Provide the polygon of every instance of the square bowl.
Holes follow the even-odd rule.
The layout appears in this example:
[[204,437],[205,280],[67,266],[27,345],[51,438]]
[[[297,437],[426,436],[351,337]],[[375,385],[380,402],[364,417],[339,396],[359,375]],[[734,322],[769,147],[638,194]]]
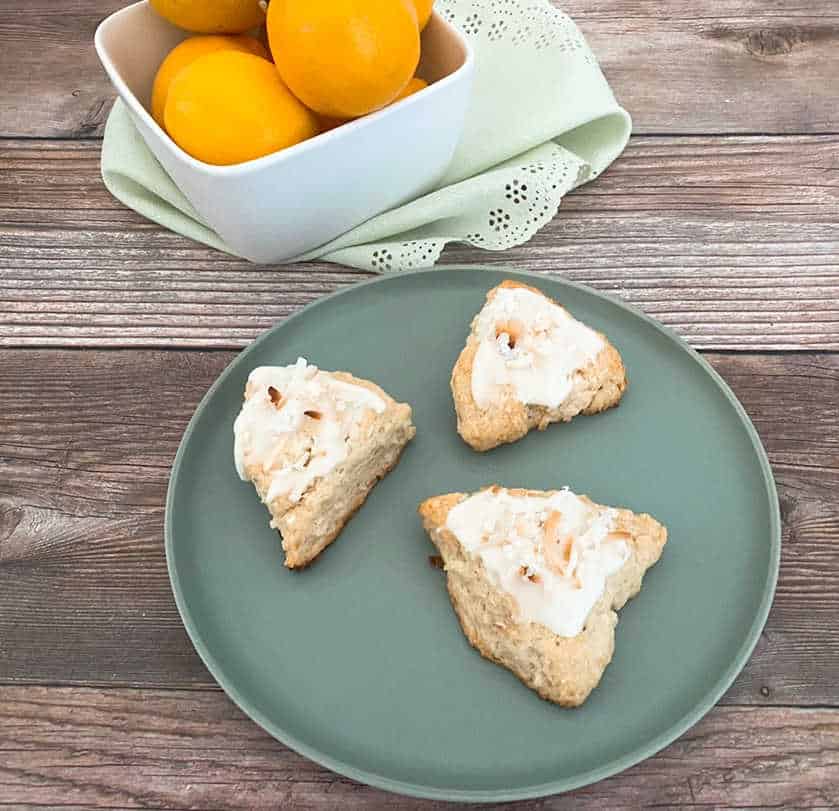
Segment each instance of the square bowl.
[[94,39],[98,57],[149,149],[203,219],[234,252],[254,262],[269,263],[284,261],[319,247],[370,218],[431,190],[445,173],[462,133],[475,68],[472,49],[460,32],[435,12],[422,34],[422,57],[417,73],[429,82],[429,87],[393,105],[275,153],[234,166],[214,166],[195,159],[182,150],[154,120],[148,110],[156,70],[169,51],[190,34],[161,19],[144,0],[112,14],[99,25]]

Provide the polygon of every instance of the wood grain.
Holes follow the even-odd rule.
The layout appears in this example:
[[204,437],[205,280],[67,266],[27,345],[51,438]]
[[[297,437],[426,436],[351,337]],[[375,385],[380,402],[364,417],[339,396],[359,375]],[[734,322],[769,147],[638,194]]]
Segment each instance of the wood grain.
[[[228,352],[0,350],[0,683],[47,683],[209,688],[213,683],[187,641],[170,593],[162,545],[163,508],[169,468],[182,432],[198,400],[233,355]],[[785,527],[781,580],[769,622],[752,660],[726,698],[727,703],[769,705],[839,705],[839,638],[834,631],[839,602],[839,417],[836,407],[839,355],[736,355],[709,356],[744,402],[768,448],[780,490]]]
[[703,3],[681,0],[562,0],[556,4],[573,16],[587,37],[619,99],[632,114],[636,133],[810,133],[839,131],[839,100],[830,89],[831,77],[837,75],[839,55],[839,6],[814,0],[785,0],[776,3],[763,0],[713,0]]
[[[839,8],[822,0],[790,0],[768,3],[763,0],[717,0],[699,5],[691,0],[563,0],[556,4],[572,15],[588,39],[622,103],[632,113],[637,133],[814,133],[839,131],[839,98],[833,90],[839,66]],[[94,54],[92,39],[99,20],[126,4],[125,0],[63,0],[59,14],[51,0],[0,0],[0,73],[3,77],[4,104],[0,108],[0,136],[80,138],[100,135],[114,94]]]
[[[97,22],[129,0],[0,0],[0,786],[0,808],[99,809],[442,808],[384,794],[329,773],[273,741],[220,694],[187,640],[169,590],[162,544],[163,507],[169,469],[183,429],[202,394],[241,346],[303,305],[365,275],[327,264],[254,267],[165,232],[110,199],[99,178],[99,142],[114,94],[92,51]],[[698,348],[753,352],[708,356],[743,401],[770,452],[785,524],[781,576],[767,627],[750,662],[718,709],[658,756],[612,779],[566,796],[515,806],[523,809],[839,807],[839,402],[839,355],[800,351],[839,348],[839,5],[821,0],[554,0],[580,24],[639,134],[614,169],[563,202],[561,214],[526,246],[495,255],[462,246],[447,250],[444,261],[509,265],[562,275],[619,295],[676,329]]]
[[[449,806],[388,795],[328,772],[273,741],[218,692],[0,687],[0,807],[19,804],[45,805],[54,809],[271,809],[276,808],[413,809]],[[562,796],[515,805],[519,809],[626,809],[651,806],[689,809],[716,807],[830,808],[839,805],[839,709],[717,708],[682,738],[651,759],[599,784]]]
[[[447,250],[443,262],[486,263],[556,273],[621,296],[676,329],[695,346],[708,349],[839,349],[839,136],[781,138],[635,138],[619,162],[598,181],[566,197],[558,217],[524,246],[497,254],[462,246]],[[323,264],[258,267],[205,248],[156,227],[121,206],[106,193],[98,174],[98,144],[87,142],[0,142],[0,345],[159,346],[238,348],[307,302],[365,276],[348,268]]]

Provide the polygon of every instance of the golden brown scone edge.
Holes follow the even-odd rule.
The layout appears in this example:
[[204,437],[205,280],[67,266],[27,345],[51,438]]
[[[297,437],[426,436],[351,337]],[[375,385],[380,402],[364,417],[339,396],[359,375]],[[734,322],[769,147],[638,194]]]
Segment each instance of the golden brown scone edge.
[[[517,610],[513,599],[490,582],[479,556],[470,554],[445,526],[449,510],[470,496],[463,493],[452,493],[428,499],[420,505],[419,512],[428,535],[443,559],[451,602],[465,634],[472,645],[484,657],[510,670],[526,685],[545,699],[565,707],[575,707],[582,704],[599,682],[613,655],[618,610],[640,591],[644,572],[659,559],[667,538],[666,528],[650,516],[619,509],[614,527],[631,535],[631,556],[620,570],[608,578],[604,593],[592,609],[582,632],[574,637],[559,636],[542,624],[533,622],[520,623],[516,618]],[[543,492],[511,489],[510,494],[541,496]]]
[[[368,413],[354,430],[348,457],[327,475],[317,479],[298,502],[293,502],[286,495],[279,496],[266,505],[271,515],[272,525],[280,534],[285,557],[285,567],[299,569],[307,566],[338,537],[348,522],[364,503],[375,485],[395,467],[406,445],[416,434],[410,405],[398,402],[373,382],[340,371],[329,374],[340,381],[364,388],[378,395],[387,405],[382,414]],[[270,485],[270,475],[258,470],[252,471],[252,482],[261,498]]]
[[[474,450],[484,452],[500,445],[517,441],[534,429],[544,430],[551,423],[569,421],[579,414],[592,415],[618,405],[628,385],[626,371],[620,355],[604,334],[597,332],[604,342],[604,347],[595,359],[578,375],[571,393],[559,407],[552,409],[542,406],[527,405],[515,399],[510,389],[501,402],[489,409],[483,410],[475,403],[472,393],[472,369],[479,344],[475,336],[475,329],[480,310],[473,319],[467,341],[453,368],[450,383],[456,411],[458,433]],[[564,310],[561,304],[534,287],[512,280],[505,280],[487,293],[484,308],[500,289],[523,288],[541,296]]]

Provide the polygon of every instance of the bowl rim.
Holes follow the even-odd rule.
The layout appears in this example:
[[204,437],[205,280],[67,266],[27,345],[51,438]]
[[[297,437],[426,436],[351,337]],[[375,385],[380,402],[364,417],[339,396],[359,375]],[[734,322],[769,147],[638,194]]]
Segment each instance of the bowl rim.
[[139,117],[161,143],[179,162],[206,175],[227,178],[247,175],[289,160],[308,151],[322,147],[353,132],[373,126],[399,111],[421,103],[450,85],[468,78],[474,69],[475,56],[473,47],[462,31],[434,10],[433,15],[458,41],[464,52],[464,62],[452,72],[420,91],[374,112],[352,120],[339,127],[318,134],[297,144],[245,162],[229,165],[217,165],[206,163],[188,154],[162,129],[136,95],[129,87],[116,67],[104,42],[105,32],[119,17],[132,13],[139,7],[149,5],[148,0],[139,0],[111,14],[98,24],[94,37],[94,46],[99,59],[118,95],[134,114]]

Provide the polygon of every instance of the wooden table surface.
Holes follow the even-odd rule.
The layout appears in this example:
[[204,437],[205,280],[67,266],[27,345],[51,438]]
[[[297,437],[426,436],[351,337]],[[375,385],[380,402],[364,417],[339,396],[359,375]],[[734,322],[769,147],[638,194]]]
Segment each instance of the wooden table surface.
[[[168,472],[182,432],[198,400],[235,353],[265,329],[324,293],[357,281],[364,274],[328,264],[257,268],[196,245],[148,223],[110,198],[98,178],[99,140],[113,96],[90,45],[96,24],[125,0],[0,0],[0,808],[414,808],[430,805],[399,798],[339,778],[281,746],[241,714],[216,687],[186,638],[169,589],[161,533]],[[781,574],[775,604],[752,660],[715,711],[658,756],[598,785],[523,807],[560,809],[638,807],[839,807],[839,108],[839,2],[828,0],[565,0],[635,122],[635,134],[625,154],[602,178],[566,198],[558,217],[526,246],[495,255],[460,246],[446,251],[443,261],[494,263],[558,274],[619,295],[666,323],[704,353],[739,395],[767,447],[778,485],[784,522]]]

